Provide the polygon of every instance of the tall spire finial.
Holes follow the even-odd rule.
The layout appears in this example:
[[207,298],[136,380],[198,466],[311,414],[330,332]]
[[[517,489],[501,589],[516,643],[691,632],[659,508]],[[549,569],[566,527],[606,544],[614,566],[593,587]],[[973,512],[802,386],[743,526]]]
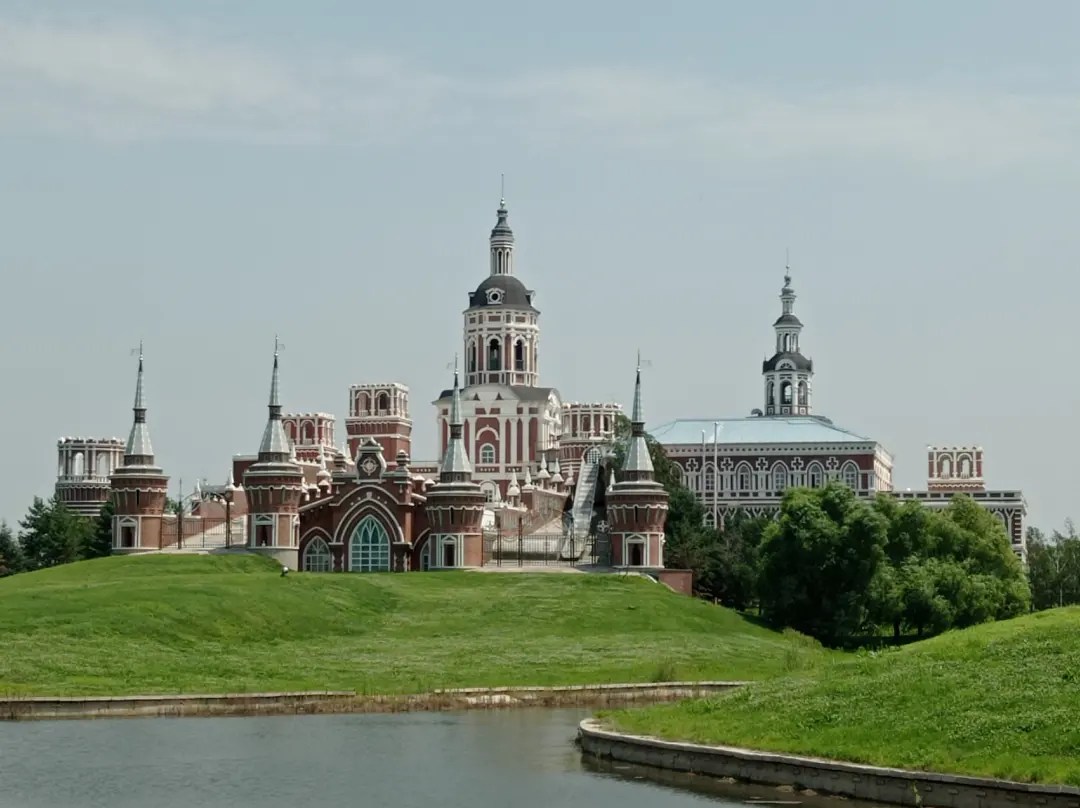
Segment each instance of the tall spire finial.
[[129,465],[153,465],[153,452],[146,420],[146,407],[144,395],[144,365],[143,344],[141,340],[138,349],[133,349],[132,353],[138,352],[137,380],[133,408],[133,424],[125,450],[125,463]]
[[440,468],[440,482],[458,482],[471,480],[473,468],[467,454],[463,437],[463,425],[457,355],[455,355],[454,366],[454,379],[449,417],[449,434],[447,447]]
[[642,360],[638,350],[633,403],[631,418],[631,436],[624,470],[630,480],[651,479],[654,470],[645,437],[645,427],[642,398],[641,366],[647,363]]
[[279,375],[279,353],[285,346],[275,336],[271,385],[268,405],[269,417],[260,446],[259,455],[260,462],[288,462],[291,452],[290,443],[284,431],[281,418],[281,409],[279,390],[280,386]]
[[505,208],[505,174],[501,172],[500,177],[500,208]]

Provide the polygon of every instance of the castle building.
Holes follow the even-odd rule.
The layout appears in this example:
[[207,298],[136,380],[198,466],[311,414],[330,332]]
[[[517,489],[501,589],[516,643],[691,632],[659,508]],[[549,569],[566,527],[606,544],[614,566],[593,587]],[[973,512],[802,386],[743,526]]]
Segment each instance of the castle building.
[[1024,555],[1024,517],[1027,508],[1020,491],[986,491],[982,480],[982,449],[930,449],[928,490],[898,492],[892,487],[893,456],[875,440],[842,427],[812,410],[813,362],[801,352],[802,323],[794,313],[795,294],[787,267],[781,292],[781,315],[774,323],[775,341],[773,355],[762,363],[763,401],[748,417],[684,418],[657,426],[649,431],[676,463],[684,483],[706,508],[706,524],[720,527],[733,515],[768,516],[777,512],[785,490],[792,487],[819,487],[838,480],[863,497],[871,498],[879,492],[890,492],[902,500],[916,500],[933,507],[944,507],[956,493],[967,493],[992,512],[1004,523],[1017,553]]
[[58,466],[54,492],[57,500],[79,515],[96,518],[110,496],[110,479],[113,473],[123,462],[125,443],[118,438],[98,438],[64,437],[57,442]]
[[[627,464],[614,480],[608,467],[622,410],[618,403],[565,401],[556,387],[542,386],[540,372],[540,317],[535,294],[517,275],[515,243],[505,199],[500,202],[489,238],[487,274],[468,296],[462,331],[463,374],[455,362],[453,384],[434,399],[438,460],[413,460],[409,387],[396,381],[351,385],[340,448],[334,414],[313,409],[282,413],[279,346],[275,343],[267,419],[257,454],[235,455],[224,485],[199,484],[165,513],[168,478],[155,461],[146,418],[141,349],[132,429],[127,443],[69,438],[59,441],[58,497],[89,514],[97,513],[110,490],[115,505],[114,548],[117,552],[244,548],[310,572],[363,572],[449,569],[482,566],[490,553],[522,552],[525,538],[533,539],[530,552],[559,560],[582,558],[586,548],[608,547],[608,562],[621,567],[660,569],[664,561],[664,522],[669,502],[647,454],[640,367],[636,375]],[[814,363],[805,355],[790,268],[785,269],[771,355],[762,362],[762,403],[747,417],[683,418],[650,429],[675,463],[682,480],[704,503],[708,525],[720,526],[735,513],[776,514],[785,490],[797,486],[818,487],[837,479],[866,498],[885,492],[941,508],[958,492],[967,493],[1000,517],[1022,554],[1025,505],[1021,492],[986,490],[981,448],[930,448],[927,491],[894,492],[892,455],[875,440],[841,427],[813,410]]]

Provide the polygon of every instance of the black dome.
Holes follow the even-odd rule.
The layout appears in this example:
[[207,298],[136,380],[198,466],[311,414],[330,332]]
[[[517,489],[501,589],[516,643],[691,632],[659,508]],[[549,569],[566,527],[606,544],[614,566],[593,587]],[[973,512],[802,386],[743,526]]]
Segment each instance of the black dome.
[[800,353],[781,352],[776,354],[769,359],[763,362],[763,372],[768,372],[774,370],[780,362],[786,360],[792,363],[797,371],[813,372],[813,361],[805,357]]
[[774,326],[783,325],[798,326],[802,326],[801,321],[793,314],[783,314],[774,322]]
[[493,275],[485,279],[470,296],[469,308],[482,308],[498,306],[510,306],[535,311],[532,305],[532,294],[519,279],[511,275]]

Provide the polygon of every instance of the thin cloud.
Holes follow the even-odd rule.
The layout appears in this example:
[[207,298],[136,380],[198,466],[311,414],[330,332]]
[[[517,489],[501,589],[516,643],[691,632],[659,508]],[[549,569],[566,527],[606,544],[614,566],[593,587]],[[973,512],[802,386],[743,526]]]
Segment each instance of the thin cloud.
[[45,131],[62,135],[113,139],[194,138],[252,141],[353,141],[398,142],[434,129],[476,131],[495,123],[522,138],[555,143],[590,141],[609,147],[677,152],[700,160],[751,161],[837,157],[899,160],[942,168],[983,171],[1016,165],[1076,165],[1080,107],[1073,96],[1028,96],[965,88],[955,90],[860,86],[807,90],[733,85],[698,77],[627,68],[586,67],[527,73],[499,81],[436,74],[400,60],[375,54],[288,60],[233,43],[198,41],[139,26],[0,21],[0,132]]

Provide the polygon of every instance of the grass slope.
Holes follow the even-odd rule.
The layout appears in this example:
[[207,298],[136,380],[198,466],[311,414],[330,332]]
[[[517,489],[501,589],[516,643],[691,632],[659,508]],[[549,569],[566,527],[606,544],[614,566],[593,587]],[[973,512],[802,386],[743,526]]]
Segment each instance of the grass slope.
[[245,692],[287,689],[350,689],[365,693],[423,692],[442,687],[569,684],[711,678],[758,679],[815,664],[827,655],[800,636],[772,633],[730,611],[681,596],[639,577],[557,574],[505,574],[465,572],[401,575],[278,575],[278,565],[254,556],[150,556],[99,559],[0,580],[0,694],[85,695],[193,692]]
[[905,768],[991,776],[1024,781],[1080,785],[1080,607],[1050,611],[952,633],[880,654],[862,654],[828,663],[814,672],[760,683],[725,697],[604,714],[619,728],[635,733],[713,744],[725,744]]

